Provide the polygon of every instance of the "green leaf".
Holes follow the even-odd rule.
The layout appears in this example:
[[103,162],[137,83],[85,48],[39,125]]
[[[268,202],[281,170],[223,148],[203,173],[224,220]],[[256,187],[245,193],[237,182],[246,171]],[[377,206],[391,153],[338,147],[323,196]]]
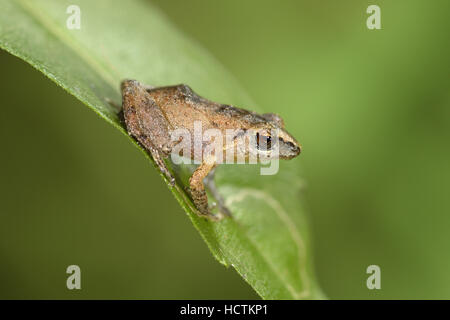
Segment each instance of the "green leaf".
[[[4,2],[0,15],[0,47],[29,63],[90,108],[106,121],[128,136],[117,115],[118,111],[107,103],[108,99],[120,104],[121,98],[119,88],[120,81],[127,78],[156,86],[183,83],[189,84],[198,93],[212,100],[234,104],[258,111],[256,107],[230,74],[211,56],[191,39],[177,31],[155,7],[145,1],[69,1],[20,0]],[[280,163],[279,173],[270,177],[259,175],[259,167],[255,165],[224,165],[218,168],[216,178],[217,186],[233,215],[233,219],[225,219],[219,222],[213,222],[197,216],[184,184],[180,181],[171,189],[174,195],[186,212],[216,258],[225,265],[232,265],[245,280],[265,299],[323,298],[314,278],[305,212],[301,204],[301,182],[298,159]],[[66,19],[71,15],[65,11],[70,4],[77,4],[81,10],[81,29],[70,29],[66,27]],[[185,168],[171,168],[185,177]],[[146,152],[130,137],[131,141],[153,162]]]

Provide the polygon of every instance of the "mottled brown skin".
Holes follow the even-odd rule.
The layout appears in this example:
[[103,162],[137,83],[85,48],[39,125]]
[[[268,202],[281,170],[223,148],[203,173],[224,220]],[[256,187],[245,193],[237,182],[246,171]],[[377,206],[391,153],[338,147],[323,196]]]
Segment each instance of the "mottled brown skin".
[[[194,121],[201,121],[203,130],[212,129],[220,129],[225,137],[225,129],[257,130],[261,136],[270,136],[269,129],[279,129],[281,133],[279,134],[280,148],[279,159],[290,159],[300,154],[300,146],[297,142],[284,128],[284,124],[281,118],[274,114],[265,114],[261,115],[242,109],[209,101],[197,95],[187,85],[180,85],[155,88],[143,85],[134,80],[124,80],[122,84],[122,103],[124,118],[128,132],[149,151],[162,172],[173,185],[175,181],[162,159],[169,155],[173,147],[182,140],[171,141],[170,131],[177,129],[187,129],[192,137],[194,136]],[[190,178],[190,190],[193,201],[201,215],[216,219],[216,215],[211,214],[208,205],[208,199],[205,191],[204,180],[219,163],[213,154],[212,158],[205,159],[194,172]],[[237,135],[231,144],[223,144],[224,153],[228,148],[233,148],[239,138]],[[222,212],[227,215],[228,211],[223,205],[219,203]],[[192,143],[191,157],[194,158],[194,148]],[[215,186],[211,185],[211,189],[215,190]],[[204,142],[202,148],[207,147]],[[221,199],[217,194],[216,199]],[[212,179],[207,179],[212,183]]]

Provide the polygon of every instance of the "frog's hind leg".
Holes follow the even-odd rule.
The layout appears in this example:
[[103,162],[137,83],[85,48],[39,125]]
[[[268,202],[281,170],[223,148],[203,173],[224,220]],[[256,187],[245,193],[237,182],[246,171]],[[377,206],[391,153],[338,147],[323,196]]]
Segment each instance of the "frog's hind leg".
[[136,81],[130,80],[122,81],[123,107],[123,113],[128,133],[134,137],[151,155],[161,171],[167,178],[173,187],[175,180],[166,165],[163,159],[169,155],[175,142],[171,141],[169,130],[170,126],[163,113],[154,100],[140,84]]
[[216,221],[220,220],[225,217],[224,213],[220,212],[219,214],[212,214],[208,205],[208,198],[205,189],[204,181],[210,172],[215,166],[215,163],[209,162],[203,162],[193,173],[189,180],[190,192],[193,201],[201,216],[208,218],[212,220]]
[[215,168],[210,171],[210,172],[206,177],[204,180],[204,183],[216,201],[216,204],[219,210],[222,214],[224,216],[226,216],[231,217],[231,213],[229,209],[226,207],[225,202],[223,198],[218,191],[214,181],[215,173]]

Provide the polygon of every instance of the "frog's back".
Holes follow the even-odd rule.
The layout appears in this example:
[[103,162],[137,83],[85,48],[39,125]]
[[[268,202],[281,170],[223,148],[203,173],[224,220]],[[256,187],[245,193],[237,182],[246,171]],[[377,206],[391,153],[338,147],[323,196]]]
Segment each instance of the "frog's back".
[[203,126],[209,126],[209,120],[206,114],[200,110],[196,104],[191,102],[180,86],[171,86],[169,87],[160,87],[149,90],[148,92],[156,102],[157,106],[161,109],[172,128],[170,129],[184,129],[193,130],[195,121],[200,121]]
[[161,87],[155,88],[148,91],[165,114],[167,119],[174,129],[181,128],[193,129],[193,125],[195,121],[201,121],[203,129],[214,128],[222,129],[227,128],[235,129],[240,127],[245,128],[258,123],[263,123],[265,120],[257,114],[246,110],[229,105],[213,102],[198,95],[187,85],[175,85],[177,86]]

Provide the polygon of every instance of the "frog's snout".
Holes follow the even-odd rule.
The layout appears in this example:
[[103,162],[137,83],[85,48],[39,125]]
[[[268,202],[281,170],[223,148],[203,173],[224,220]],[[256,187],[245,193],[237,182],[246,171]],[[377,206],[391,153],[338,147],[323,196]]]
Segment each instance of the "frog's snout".
[[301,145],[297,145],[291,142],[282,142],[284,143],[280,143],[280,158],[285,159],[291,159],[297,156],[301,153]]
[[296,146],[294,150],[293,149],[294,155],[294,157],[299,155],[301,152],[301,146]]

